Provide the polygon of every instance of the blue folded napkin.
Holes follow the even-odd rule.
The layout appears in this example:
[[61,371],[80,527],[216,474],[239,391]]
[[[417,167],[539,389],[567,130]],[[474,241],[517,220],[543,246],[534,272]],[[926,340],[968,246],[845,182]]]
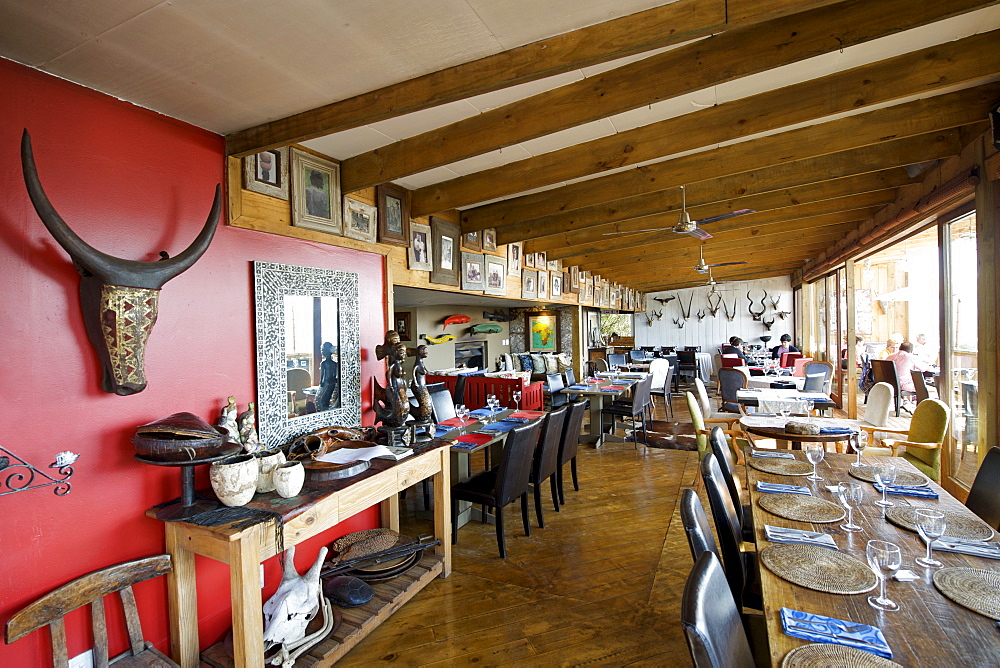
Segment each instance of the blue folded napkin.
[[472,450],[480,445],[476,443],[456,441],[451,447],[456,448],[463,449],[467,449]]
[[575,390],[588,390],[589,386],[585,384],[575,384],[567,387],[566,389]]
[[780,614],[783,630],[786,635],[819,643],[837,644],[855,648],[892,659],[892,653],[881,630],[877,627],[799,611],[782,607]]
[[621,392],[621,390],[617,390],[608,388],[602,388],[601,387],[600,392],[607,393],[617,394]]
[[488,432],[504,433],[516,428],[520,425],[520,424],[502,421],[483,426],[479,431]]
[[852,434],[856,432],[852,428],[844,427],[826,427],[820,429],[820,434]]
[[470,415],[485,416],[494,415],[506,410],[508,410],[504,407],[499,407],[494,411],[492,411],[488,408],[484,407],[470,411]]
[[790,493],[807,495],[811,495],[811,491],[806,487],[787,484],[772,483],[761,481],[756,481],[757,491],[767,493]]
[[532,421],[532,420],[528,418],[506,417],[499,420],[502,422],[514,423],[519,424],[525,424]]
[[[894,485],[889,485],[886,489],[887,494],[911,496],[925,498],[931,498],[935,499],[939,498],[939,494],[929,487],[917,487]],[[882,493],[882,486],[877,481],[872,483],[878,493]]]
[[798,544],[813,545],[823,547],[834,550],[839,550],[832,536],[821,532],[813,532],[805,530],[797,530],[765,525],[765,537],[769,542],[791,544]]
[[[435,425],[435,432],[434,437],[440,437],[448,433],[454,429],[454,427]],[[417,430],[417,433],[429,433],[427,428],[421,428]]]

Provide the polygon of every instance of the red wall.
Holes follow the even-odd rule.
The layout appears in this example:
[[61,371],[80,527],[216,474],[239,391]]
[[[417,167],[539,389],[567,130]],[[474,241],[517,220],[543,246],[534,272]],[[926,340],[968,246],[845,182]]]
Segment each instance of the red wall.
[[[78,300],[78,278],[67,256],[42,226],[25,193],[18,154],[22,129],[30,131],[40,178],[57,210],[78,234],[97,249],[128,259],[154,260],[162,248],[175,255],[194,239],[207,217],[216,183],[224,183],[223,141],[219,136],[0,59],[0,342],[0,444],[38,467],[46,467],[60,450],[79,452],[70,494],[57,498],[50,489],[35,489],[0,497],[0,620],[4,621],[25,604],[80,575],[119,562],[163,552],[163,524],[144,516],[145,509],[179,494],[179,471],[135,463],[130,438],[136,426],[178,411],[191,411],[213,422],[227,395],[235,394],[242,408],[255,394],[251,260],[259,260],[355,271],[360,274],[362,350],[370,351],[382,340],[385,291],[381,256],[221,226],[209,250],[194,267],[166,284],[160,298],[159,317],[148,343],[146,360],[147,390],[127,398],[105,393],[99,389],[100,367],[84,331]],[[219,639],[229,627],[228,569],[214,561],[198,559],[199,613],[203,647]],[[136,587],[146,637],[168,651],[165,579]],[[48,632],[44,629],[10,646],[0,644],[0,666],[48,665]],[[78,612],[69,627],[70,657],[89,647],[89,626]],[[352,530],[378,525],[377,509],[370,509],[327,533],[322,543]],[[314,560],[320,540],[298,549],[299,569]],[[276,559],[267,563],[265,596],[274,590],[279,577]],[[372,354],[363,355],[362,376],[366,383],[380,369]],[[119,629],[111,651],[123,651],[124,643]]]

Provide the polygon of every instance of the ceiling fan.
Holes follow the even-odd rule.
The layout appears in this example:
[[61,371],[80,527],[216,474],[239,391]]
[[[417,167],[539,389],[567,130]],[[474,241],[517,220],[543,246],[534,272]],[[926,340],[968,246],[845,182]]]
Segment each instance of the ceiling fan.
[[659,231],[668,229],[680,234],[687,234],[701,240],[712,239],[712,235],[700,228],[699,226],[737,216],[756,212],[751,209],[740,209],[725,213],[696,220],[692,220],[686,209],[686,195],[685,186],[680,186],[682,193],[682,207],[677,224],[671,227],[664,227],[612,232],[605,233],[605,235],[632,234],[642,232]]
[[699,246],[700,259],[698,265],[693,267],[689,267],[700,273],[710,272],[711,268],[718,267],[745,264],[748,262],[744,261],[730,262],[710,264],[706,264],[703,254],[703,246]]

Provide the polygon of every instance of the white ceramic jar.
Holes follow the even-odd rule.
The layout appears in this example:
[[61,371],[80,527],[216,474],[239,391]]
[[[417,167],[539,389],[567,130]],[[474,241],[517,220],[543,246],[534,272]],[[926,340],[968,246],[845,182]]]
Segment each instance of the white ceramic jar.
[[305,476],[305,471],[301,462],[297,461],[281,463],[273,470],[272,478],[275,491],[283,498],[290,498],[299,494],[304,484]]
[[275,488],[272,479],[272,474],[275,468],[286,461],[284,453],[280,450],[274,452],[264,451],[261,453],[257,453],[257,458],[259,469],[256,485],[256,491],[259,493],[274,491]]
[[224,505],[232,507],[245,505],[252,499],[256,491],[259,466],[256,458],[248,453],[227,458],[212,464],[210,471],[210,478],[212,487],[219,499]]

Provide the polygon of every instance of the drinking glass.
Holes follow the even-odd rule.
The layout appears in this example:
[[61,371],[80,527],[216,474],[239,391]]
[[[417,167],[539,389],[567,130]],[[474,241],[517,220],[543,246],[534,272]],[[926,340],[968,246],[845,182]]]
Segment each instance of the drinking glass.
[[943,564],[932,557],[932,542],[943,535],[946,528],[945,516],[942,512],[930,509],[921,508],[915,511],[917,529],[919,534],[926,544],[926,556],[915,559],[916,564],[930,568],[936,568],[943,567]]
[[807,416],[812,416],[813,411],[815,406],[815,400],[807,399],[802,401],[803,407],[804,407],[804,411]]
[[876,480],[882,488],[882,496],[881,500],[877,500],[875,504],[882,507],[894,507],[894,503],[886,500],[886,491],[888,486],[894,483],[897,473],[897,469],[895,463],[883,462],[879,462],[873,466],[874,475]]
[[517,390],[512,393],[512,398],[515,403],[516,407],[516,411],[519,411],[519,403],[521,399],[522,395],[521,391]]
[[862,453],[867,446],[868,440],[868,432],[861,430],[855,435],[854,446],[857,452],[857,461],[851,463],[851,467],[859,467],[863,466],[861,459]]
[[863,488],[861,484],[856,482],[840,482],[837,487],[837,495],[840,502],[848,512],[848,522],[839,526],[846,532],[859,532],[863,530],[860,526],[853,523],[853,510],[860,505],[863,499]]
[[886,581],[901,567],[901,551],[897,545],[879,540],[871,540],[867,542],[866,555],[870,567],[879,580],[880,586],[880,592],[878,596],[871,596],[867,599],[869,604],[874,608],[885,611],[895,611],[899,609],[899,605],[886,597]]
[[487,404],[490,410],[490,422],[492,422],[494,418],[495,410],[499,403],[497,398],[495,394],[490,394],[487,398]]
[[813,465],[813,474],[807,477],[808,480],[817,481],[822,481],[825,479],[817,474],[817,464],[823,460],[825,456],[825,447],[823,443],[807,443],[803,445],[807,460]]
[[461,423],[460,433],[464,435],[466,426],[465,423],[469,415],[469,410],[466,405],[462,404],[456,406],[456,413]]

